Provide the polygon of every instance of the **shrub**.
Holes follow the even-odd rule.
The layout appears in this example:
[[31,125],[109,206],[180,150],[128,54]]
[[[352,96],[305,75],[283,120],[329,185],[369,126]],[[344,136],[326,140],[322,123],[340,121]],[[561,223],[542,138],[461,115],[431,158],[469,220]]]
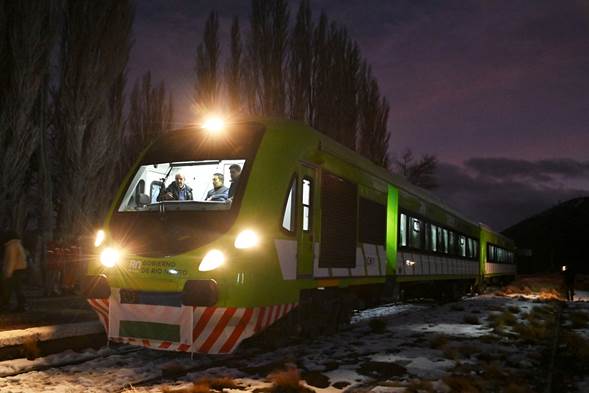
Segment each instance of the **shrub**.
[[479,325],[480,323],[478,316],[470,314],[466,314],[463,319],[465,323],[473,325]]

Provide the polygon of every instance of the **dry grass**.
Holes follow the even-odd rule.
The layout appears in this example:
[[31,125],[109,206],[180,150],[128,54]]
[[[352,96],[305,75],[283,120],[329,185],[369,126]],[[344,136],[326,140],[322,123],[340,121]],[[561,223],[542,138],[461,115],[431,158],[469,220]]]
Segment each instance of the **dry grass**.
[[440,349],[444,347],[448,344],[449,338],[445,335],[434,335],[430,340],[430,347],[434,349]]
[[33,338],[29,338],[25,339],[22,345],[24,356],[29,360],[33,360],[39,357],[41,352],[38,345],[38,340],[37,340]]
[[387,324],[385,320],[378,318],[374,318],[376,319],[371,319],[369,322],[369,327],[372,333],[379,334],[385,333],[387,330]]
[[435,391],[430,381],[424,381],[416,379],[410,381],[408,385],[406,387],[406,392],[409,393],[426,393],[435,392]]
[[541,301],[560,300],[565,300],[561,293],[562,283],[562,276],[558,274],[552,275],[542,275],[526,276],[520,277],[515,281],[496,292],[496,295],[501,296],[526,295],[537,295]]
[[193,384],[188,386],[177,388],[169,387],[167,386],[162,388],[162,392],[165,393],[213,393],[210,389],[208,385],[199,385]]
[[587,327],[589,323],[589,314],[586,313],[581,311],[576,311],[569,314],[568,317],[571,323],[571,327],[574,329],[582,329]]
[[272,382],[272,386],[269,390],[269,392],[274,393],[310,393],[314,391],[306,387],[302,384],[299,370],[295,368],[288,368],[290,369],[275,372],[271,373],[268,377]]
[[585,365],[585,367],[589,367],[589,341],[580,335],[572,331],[565,331],[561,337],[561,342],[565,344],[567,349],[567,353],[573,360],[573,362],[579,365]]
[[529,386],[525,385],[526,384],[509,383],[505,389],[505,393],[528,393],[532,390],[530,390]]
[[229,377],[205,377],[199,379],[194,382],[195,385],[206,385],[215,390],[221,391],[224,389],[243,389],[233,378]]
[[499,313],[492,313],[488,315],[487,321],[489,322],[489,326],[493,329],[495,333],[501,334],[504,333],[505,327],[508,326],[514,327],[517,323],[517,317],[512,313],[508,310],[504,310]]
[[469,393],[478,393],[481,391],[471,377],[464,376],[458,375],[451,375],[443,378],[443,382],[450,388],[452,392]]
[[450,308],[452,311],[464,311],[465,309],[463,305],[458,303],[455,303],[451,305]]
[[168,387],[161,388],[163,393],[210,393],[221,392],[225,389],[237,389],[241,390],[244,388],[229,377],[204,377],[195,381],[190,385],[178,388]]
[[507,310],[514,314],[518,314],[522,311],[521,310],[518,306],[514,305],[512,305],[508,307]]
[[466,324],[476,325],[479,325],[480,323],[478,316],[470,314],[465,314],[463,320]]

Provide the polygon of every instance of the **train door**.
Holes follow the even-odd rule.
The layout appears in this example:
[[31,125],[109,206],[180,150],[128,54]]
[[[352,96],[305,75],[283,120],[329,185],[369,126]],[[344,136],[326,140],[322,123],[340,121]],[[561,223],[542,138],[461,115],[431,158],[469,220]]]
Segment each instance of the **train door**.
[[303,164],[302,163],[299,168],[299,191],[298,200],[297,225],[298,248],[297,253],[297,273],[299,277],[312,276],[313,272],[313,262],[315,255],[315,249],[314,244],[316,240],[315,235],[317,228],[315,221],[316,201],[318,200],[317,183],[317,168]]

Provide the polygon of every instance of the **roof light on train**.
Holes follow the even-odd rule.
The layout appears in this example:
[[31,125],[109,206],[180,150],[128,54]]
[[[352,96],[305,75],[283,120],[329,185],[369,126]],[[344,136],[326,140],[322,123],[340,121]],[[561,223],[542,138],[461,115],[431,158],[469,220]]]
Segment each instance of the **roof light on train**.
[[94,243],[95,247],[99,247],[103,242],[105,238],[105,233],[103,230],[99,230],[98,232],[97,230],[95,241]]
[[237,249],[246,249],[254,247],[259,244],[259,237],[254,231],[250,230],[245,230],[240,232],[236,238],[234,245]]
[[102,252],[100,256],[100,262],[101,262],[103,266],[110,268],[116,265],[120,260],[121,256],[121,252],[118,250],[112,247],[106,247]]
[[211,250],[205,255],[198,268],[199,271],[210,271],[216,269],[224,263],[225,259],[224,253],[216,249]]
[[219,116],[211,116],[207,118],[206,118],[202,124],[202,128],[208,131],[215,133],[222,131],[225,127],[225,123],[224,119]]

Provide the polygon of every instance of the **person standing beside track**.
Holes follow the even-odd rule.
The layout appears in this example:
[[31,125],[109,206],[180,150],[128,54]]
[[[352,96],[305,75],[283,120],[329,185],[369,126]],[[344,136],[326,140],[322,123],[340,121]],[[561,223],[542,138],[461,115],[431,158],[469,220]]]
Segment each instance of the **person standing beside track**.
[[2,242],[4,251],[2,268],[3,276],[3,293],[1,307],[6,309],[9,305],[13,291],[17,301],[17,307],[12,311],[19,312],[25,311],[25,297],[23,291],[23,283],[25,278],[27,266],[26,254],[19,237],[14,231],[9,231],[4,236]]

